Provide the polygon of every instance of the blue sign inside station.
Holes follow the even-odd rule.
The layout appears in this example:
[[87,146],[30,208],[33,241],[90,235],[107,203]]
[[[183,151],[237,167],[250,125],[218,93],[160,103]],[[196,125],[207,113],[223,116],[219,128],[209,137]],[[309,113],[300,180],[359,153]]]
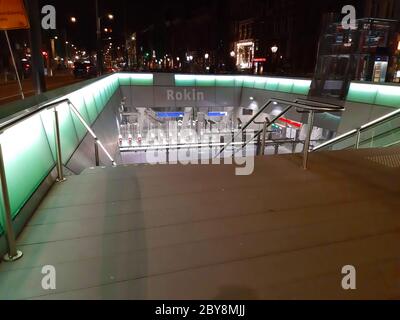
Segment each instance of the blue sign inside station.
[[227,112],[208,112],[208,116],[211,117],[220,117],[227,116]]
[[184,117],[184,113],[182,112],[158,112],[156,113],[157,117],[162,118],[175,118]]

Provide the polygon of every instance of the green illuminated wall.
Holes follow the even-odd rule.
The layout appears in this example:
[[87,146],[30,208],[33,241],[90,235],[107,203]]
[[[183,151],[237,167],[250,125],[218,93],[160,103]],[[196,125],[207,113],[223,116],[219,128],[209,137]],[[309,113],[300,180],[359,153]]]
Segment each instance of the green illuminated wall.
[[[2,146],[12,212],[14,218],[55,166],[54,110],[45,110],[6,130],[0,137],[0,142]],[[69,99],[79,111],[83,117],[90,125],[94,123],[98,116],[119,87],[119,79],[117,74],[102,79],[79,90],[58,98],[57,100]],[[62,147],[62,158],[65,165],[87,133],[86,129],[71,110],[66,103],[56,106],[59,114],[61,143]],[[3,198],[1,194],[0,205],[0,234],[4,223],[4,213]]]
[[260,77],[252,76],[224,76],[202,75],[175,75],[175,86],[185,86],[208,87],[212,86],[223,87],[234,87],[258,89],[265,90],[304,95],[308,95],[310,88],[311,80],[307,80],[283,78]]
[[347,97],[347,101],[372,104],[393,107],[400,107],[400,86],[396,85],[379,85],[367,83],[351,83]]

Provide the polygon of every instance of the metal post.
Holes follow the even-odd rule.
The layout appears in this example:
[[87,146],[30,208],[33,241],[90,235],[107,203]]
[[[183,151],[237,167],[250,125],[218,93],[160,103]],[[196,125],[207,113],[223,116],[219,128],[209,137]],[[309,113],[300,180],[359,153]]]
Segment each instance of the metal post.
[[11,209],[6,177],[5,172],[4,162],[1,143],[0,146],[0,165],[1,185],[3,198],[4,208],[4,217],[5,215],[4,223],[4,227],[7,241],[8,245],[8,253],[2,259],[7,262],[11,262],[15,261],[19,259],[23,256],[22,252],[16,249],[16,245],[15,236],[12,224]]
[[166,153],[166,163],[169,164],[169,149],[167,146]]
[[257,140],[257,144],[256,155],[259,156],[261,155],[261,135],[258,135]]
[[269,127],[269,121],[267,118],[266,121],[264,123],[262,137],[262,144],[261,155],[264,156],[265,154],[266,135],[268,127]]
[[61,143],[59,125],[58,111],[54,107],[55,123],[55,129],[56,147],[57,165],[57,169],[58,177],[56,181],[58,182],[62,182],[66,181],[66,180],[63,174],[62,154],[61,151]]
[[96,167],[100,166],[99,155],[98,143],[98,139],[96,138],[94,143],[95,151],[95,163]]
[[311,138],[313,127],[314,121],[315,111],[310,111],[308,121],[308,129],[306,139],[304,144],[303,157],[303,169],[306,170],[307,170],[307,168],[309,152]]
[[279,144],[278,143],[274,145],[275,155],[278,155],[279,153]]
[[356,146],[355,144],[356,149],[359,149],[361,136],[361,129],[362,128],[358,129],[356,139]]

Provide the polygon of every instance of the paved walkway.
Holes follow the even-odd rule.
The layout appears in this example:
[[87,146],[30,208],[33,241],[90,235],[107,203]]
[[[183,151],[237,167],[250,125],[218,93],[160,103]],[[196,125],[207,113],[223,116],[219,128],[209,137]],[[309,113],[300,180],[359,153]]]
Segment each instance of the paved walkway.
[[[270,156],[256,159],[255,174],[245,177],[234,176],[234,166],[132,166],[87,170],[82,175],[70,177],[68,181],[54,186],[18,240],[19,247],[24,253],[23,259],[12,264],[0,263],[0,298],[5,299],[279,299],[339,299],[400,298],[400,162],[398,149],[347,151],[311,154],[310,170],[305,171],[300,168],[301,159],[296,156]],[[344,291],[341,287],[341,268],[346,265],[354,265],[357,270],[357,291]],[[44,291],[41,286],[43,265],[53,265],[56,269],[56,291]]]

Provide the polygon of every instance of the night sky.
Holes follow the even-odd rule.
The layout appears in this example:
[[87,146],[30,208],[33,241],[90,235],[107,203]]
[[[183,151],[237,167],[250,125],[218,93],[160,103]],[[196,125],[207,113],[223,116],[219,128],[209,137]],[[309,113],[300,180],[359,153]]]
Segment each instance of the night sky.
[[[100,10],[101,14],[105,15],[110,12],[114,14],[115,18],[111,25],[105,18],[102,24],[102,28],[109,26],[113,28],[113,36],[123,40],[124,31],[130,33],[141,30],[158,21],[163,20],[188,17],[196,14],[197,10],[204,8],[218,0],[207,0],[185,1],[181,0],[155,1],[142,0],[144,1],[130,0],[100,0]],[[61,33],[64,28],[67,28],[68,36],[78,47],[84,47],[89,50],[94,49],[96,45],[96,33],[95,4],[95,0],[41,0],[41,6],[48,4],[55,6],[57,13],[57,28]],[[67,21],[70,16],[75,16],[78,21],[75,25]]]

